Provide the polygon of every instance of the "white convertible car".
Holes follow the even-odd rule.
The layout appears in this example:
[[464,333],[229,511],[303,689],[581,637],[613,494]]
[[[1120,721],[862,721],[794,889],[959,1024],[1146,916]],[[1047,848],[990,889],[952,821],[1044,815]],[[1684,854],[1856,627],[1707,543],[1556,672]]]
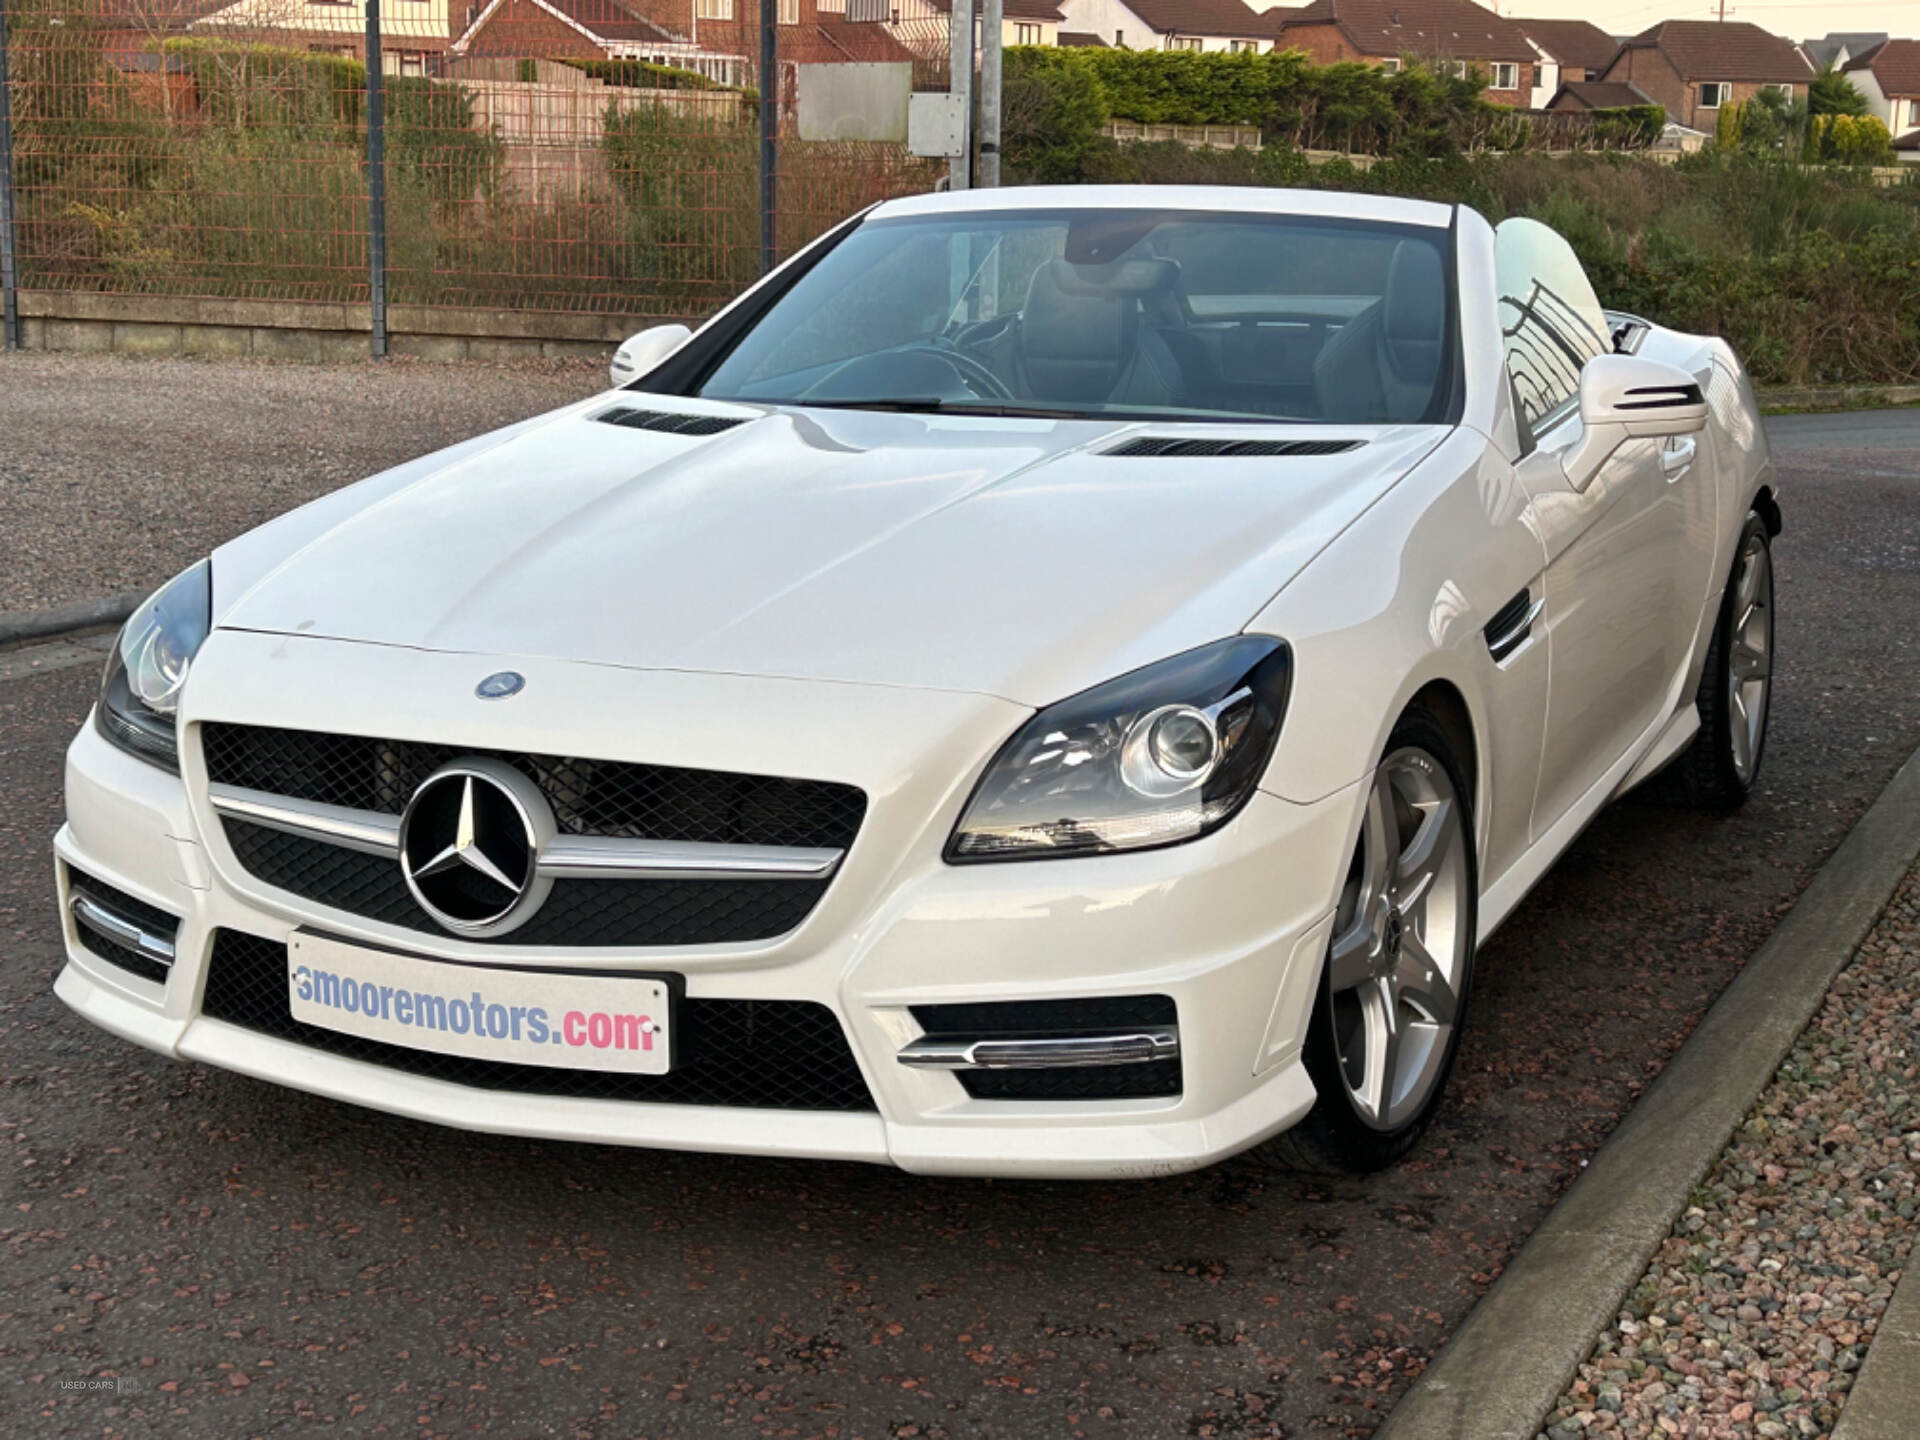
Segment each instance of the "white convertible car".
[[886,1162],[924,1173],[1151,1177],[1255,1148],[1290,1164],[1363,1171],[1403,1155],[1435,1112],[1466,1015],[1476,949],[1607,802],[1651,776],[1707,807],[1739,804],[1762,762],[1771,678],[1775,479],[1748,379],[1727,345],[1603,311],[1569,246],[1544,226],[1419,201],[1282,191],[1084,187],[935,195],[881,204],[826,235],[701,327],[646,330],[621,349],[617,390],[388,471],[240,537],[164,586],[129,622],[69,763],[56,869],[68,950],[57,993],[95,1024],[162,1053],[449,1126],[573,1140]]

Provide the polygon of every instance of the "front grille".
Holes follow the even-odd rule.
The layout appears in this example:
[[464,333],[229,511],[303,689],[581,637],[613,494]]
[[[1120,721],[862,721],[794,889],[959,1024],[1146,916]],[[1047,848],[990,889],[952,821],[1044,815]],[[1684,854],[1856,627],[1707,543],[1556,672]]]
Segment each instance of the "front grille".
[[[68,879],[71,892],[83,895],[117,915],[138,925],[149,934],[171,940],[176,937],[180,922],[177,916],[151,905],[69,866]],[[116,967],[152,983],[164,985],[169,977],[169,967],[150,957],[120,944],[82,925],[75,925],[80,945],[90,953]]]
[[537,782],[552,806],[561,832],[569,834],[801,847],[848,848],[865,818],[866,795],[856,787],[837,783],[533,754],[517,754],[419,742],[208,722],[199,728],[210,781],[286,796],[398,816],[422,781],[452,759],[485,755],[508,763]]
[[[914,1017],[928,1034],[976,1038],[1007,1035],[1031,1036],[1105,1032],[1132,1026],[1165,1026],[1177,1024],[1177,1006],[1169,995],[1147,995],[1056,1000],[944,1004],[911,1007]],[[1046,1069],[983,1069],[952,1072],[972,1098],[1020,1100],[1088,1100],[1158,1098],[1181,1095],[1183,1082],[1181,1061],[1177,1058],[1143,1063]]]
[[[864,818],[867,797],[856,787],[836,783],[541,755],[469,750],[444,745],[210,722],[201,727],[202,748],[211,782],[397,816],[422,782],[455,757],[482,755],[505,761],[535,781],[547,798],[563,834],[841,849],[850,847]],[[826,891],[828,880],[562,880],[529,923],[490,942],[530,946],[629,947],[751,943],[784,935],[802,922]],[[240,864],[261,881],[325,907],[425,933],[443,933],[443,928],[416,905],[395,861],[227,818],[224,830]]]
[[[755,942],[785,934],[801,922],[825,892],[828,881],[758,880],[603,880],[563,879],[555,881],[547,900],[527,923],[503,935],[465,938],[482,943],[528,946],[638,947]],[[241,866],[263,882],[329,908],[427,934],[447,933],[415,903],[395,858],[366,854],[227,817],[223,828]]]
[[528,1065],[437,1054],[341,1033],[295,1020],[289,1010],[286,945],[224,928],[216,933],[201,1007],[207,1016],[306,1047],[445,1082],[489,1091],[631,1102],[820,1111],[871,1111],[875,1106],[836,1015],[827,1007],[813,1002],[681,998],[676,1011],[675,1068],[664,1075],[645,1076]]

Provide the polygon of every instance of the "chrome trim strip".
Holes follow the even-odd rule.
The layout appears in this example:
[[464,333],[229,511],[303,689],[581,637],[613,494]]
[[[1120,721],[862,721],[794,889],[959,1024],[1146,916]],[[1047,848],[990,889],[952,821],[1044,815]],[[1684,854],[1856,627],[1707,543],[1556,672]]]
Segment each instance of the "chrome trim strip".
[[540,852],[538,873],[555,878],[620,879],[823,880],[834,874],[845,852],[837,848],[784,847],[595,836],[558,835]]
[[217,813],[298,836],[324,841],[348,849],[395,859],[399,853],[400,818],[396,816],[315,802],[217,783],[209,785],[209,799]]
[[[595,836],[557,835],[546,844],[538,858],[538,873],[543,877],[617,880],[693,878],[719,880],[825,880],[834,874],[845,853],[839,848],[784,847]],[[327,804],[216,783],[209,786],[209,798],[217,813],[287,833],[398,860],[400,817]]]
[[1177,1027],[1145,1027],[1135,1030],[1105,1034],[1054,1036],[977,1038],[926,1035],[898,1051],[897,1061],[910,1067],[945,1070],[1012,1069],[1046,1069],[1157,1062],[1176,1059],[1180,1052]]
[[117,914],[83,893],[75,892],[68,905],[76,923],[112,942],[167,967],[173,964],[176,952],[172,941],[145,931],[140,925]]

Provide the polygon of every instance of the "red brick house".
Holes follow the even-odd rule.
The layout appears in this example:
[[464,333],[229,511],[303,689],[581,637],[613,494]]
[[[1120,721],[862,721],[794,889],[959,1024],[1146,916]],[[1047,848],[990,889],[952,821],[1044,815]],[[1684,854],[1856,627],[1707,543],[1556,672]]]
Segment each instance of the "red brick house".
[[1300,9],[1265,11],[1276,51],[1303,50],[1317,65],[1352,60],[1395,69],[1409,58],[1463,74],[1476,70],[1488,76],[1487,98],[1500,105],[1527,106],[1534,86],[1537,52],[1517,24],[1467,0],[1316,0]]
[[[635,59],[697,71],[726,85],[757,85],[760,45],[758,0],[489,0],[469,5],[467,24],[452,48],[460,58]],[[780,0],[777,46],[783,68],[812,63],[871,61],[909,62],[915,58],[881,23],[849,23],[830,0]]]
[[1665,107],[1669,120],[1698,131],[1714,132],[1721,109],[1756,98],[1763,91],[1773,91],[1790,98],[1805,99],[1814,74],[1811,66],[1797,45],[1748,22],[1666,21],[1627,41],[1600,80],[1631,84]]

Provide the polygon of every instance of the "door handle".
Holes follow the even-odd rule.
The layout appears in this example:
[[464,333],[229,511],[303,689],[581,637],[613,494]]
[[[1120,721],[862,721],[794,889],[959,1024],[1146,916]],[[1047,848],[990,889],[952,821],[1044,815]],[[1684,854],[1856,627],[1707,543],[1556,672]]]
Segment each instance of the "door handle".
[[1693,437],[1671,443],[1662,453],[1661,462],[1663,472],[1670,481],[1678,479],[1692,467],[1697,455],[1697,442]]

